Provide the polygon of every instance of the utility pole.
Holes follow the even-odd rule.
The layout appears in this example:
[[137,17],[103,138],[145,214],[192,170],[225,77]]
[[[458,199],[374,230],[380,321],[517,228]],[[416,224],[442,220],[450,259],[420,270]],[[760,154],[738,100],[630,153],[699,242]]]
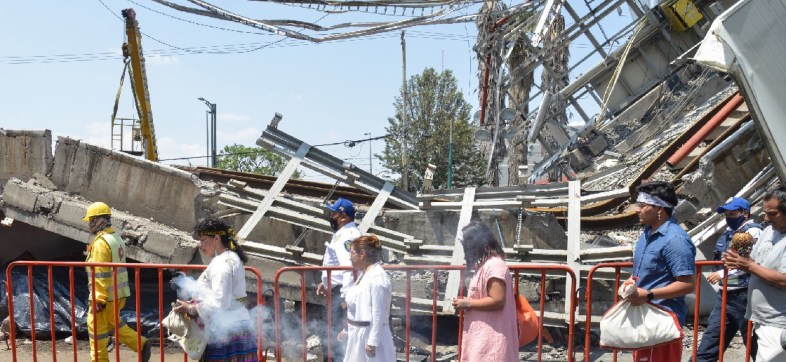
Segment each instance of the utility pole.
[[372,159],[372,145],[371,134],[369,131],[368,133],[364,133],[364,137],[365,135],[367,138],[369,150],[369,174],[370,172],[373,176]]
[[402,107],[402,126],[403,130],[402,139],[402,160],[403,164],[402,173],[402,185],[404,190],[408,192],[408,159],[407,130],[407,89],[406,66],[406,54],[405,31],[402,30],[401,35],[402,57],[402,75],[403,85],[402,94],[403,98]]
[[453,118],[450,122],[449,141],[448,166],[447,181],[447,189],[452,189],[452,185],[453,151]]
[[207,129],[207,146],[210,157],[208,166],[215,168],[217,163],[216,148],[216,123],[217,115],[216,111],[217,107],[215,103],[210,102],[201,97],[197,99],[203,102],[207,105],[208,109]]

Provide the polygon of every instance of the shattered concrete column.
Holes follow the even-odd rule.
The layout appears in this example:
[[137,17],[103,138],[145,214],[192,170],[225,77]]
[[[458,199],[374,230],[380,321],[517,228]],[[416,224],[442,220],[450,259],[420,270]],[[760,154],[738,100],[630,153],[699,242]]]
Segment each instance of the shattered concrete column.
[[31,178],[36,173],[43,175],[47,174],[52,164],[52,140],[51,131],[47,130],[41,131],[19,130],[4,130],[0,129],[0,192],[2,192],[2,185],[11,178],[14,177],[24,180]]

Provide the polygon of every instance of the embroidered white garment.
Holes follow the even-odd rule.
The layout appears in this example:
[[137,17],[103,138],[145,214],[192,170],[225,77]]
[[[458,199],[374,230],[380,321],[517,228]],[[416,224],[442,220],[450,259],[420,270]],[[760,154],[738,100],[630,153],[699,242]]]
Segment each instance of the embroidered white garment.
[[198,306],[198,313],[204,321],[211,340],[217,340],[220,336],[228,337],[228,333],[240,332],[235,326],[251,320],[249,312],[239,300],[246,296],[246,286],[244,266],[236,253],[227,250],[212,259],[209,265],[200,276],[197,282],[200,292],[194,299],[199,301]]

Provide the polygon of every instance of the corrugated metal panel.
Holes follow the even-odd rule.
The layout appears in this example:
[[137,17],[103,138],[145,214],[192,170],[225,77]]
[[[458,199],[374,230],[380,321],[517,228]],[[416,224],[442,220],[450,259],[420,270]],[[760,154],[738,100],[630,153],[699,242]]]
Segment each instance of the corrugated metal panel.
[[786,39],[781,35],[786,34],[786,0],[743,0],[723,13],[713,24],[701,47],[697,52],[695,59],[701,63],[729,73],[735,78],[749,105],[758,129],[766,141],[780,178],[786,180],[786,97]]

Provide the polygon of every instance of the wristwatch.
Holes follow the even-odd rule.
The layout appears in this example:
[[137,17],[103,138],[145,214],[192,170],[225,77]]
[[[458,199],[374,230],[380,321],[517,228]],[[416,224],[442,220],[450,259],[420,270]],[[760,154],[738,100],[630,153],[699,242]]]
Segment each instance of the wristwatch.
[[654,293],[650,290],[649,292],[648,290],[647,296],[647,300],[650,301],[654,299]]

